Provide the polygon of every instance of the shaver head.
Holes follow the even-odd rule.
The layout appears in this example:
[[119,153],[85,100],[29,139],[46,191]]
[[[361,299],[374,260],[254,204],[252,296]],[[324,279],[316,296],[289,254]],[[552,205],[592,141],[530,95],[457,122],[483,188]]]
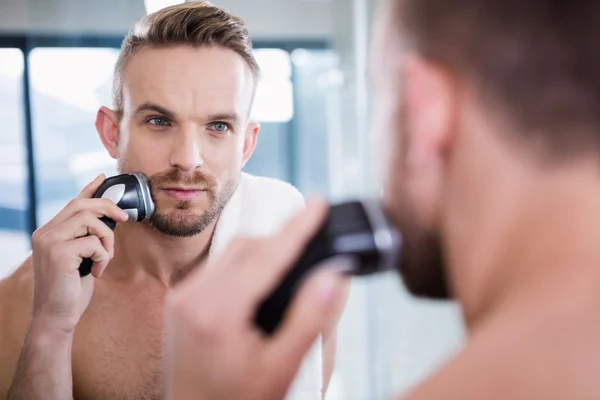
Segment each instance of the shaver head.
[[384,271],[394,269],[398,260],[401,243],[401,236],[386,217],[380,203],[375,199],[367,199],[338,204],[330,207],[327,217],[322,227],[308,247],[300,264],[313,264],[329,258],[340,256],[350,256],[354,261],[346,266],[345,273],[356,276],[367,275]]
[[[151,217],[155,211],[155,205],[152,199],[148,181],[145,175],[137,172],[132,174],[123,174],[107,178],[100,186],[96,192],[93,198],[106,198],[111,200],[128,214],[131,221],[142,221]],[[80,277],[85,277],[91,273],[93,262],[90,258],[84,258],[79,268]],[[114,230],[116,226],[116,222],[106,216],[99,219],[106,224],[110,229]]]
[[141,220],[150,218],[154,214],[155,210],[155,204],[152,198],[148,178],[143,174],[137,172],[133,174],[137,179],[139,184],[138,189],[141,195],[141,198],[144,205],[143,210],[143,217]]
[[127,213],[132,221],[142,221],[151,217],[155,211],[155,205],[152,198],[147,177],[141,173],[134,173],[132,174],[123,174],[107,178],[96,192],[94,198],[108,198]]
[[330,241],[330,257],[341,255],[348,255],[353,256],[358,260],[347,273],[357,276],[366,275],[394,269],[399,259],[399,254],[401,247],[401,236],[386,216],[378,200],[374,199],[365,199],[336,205],[332,207],[324,228]]

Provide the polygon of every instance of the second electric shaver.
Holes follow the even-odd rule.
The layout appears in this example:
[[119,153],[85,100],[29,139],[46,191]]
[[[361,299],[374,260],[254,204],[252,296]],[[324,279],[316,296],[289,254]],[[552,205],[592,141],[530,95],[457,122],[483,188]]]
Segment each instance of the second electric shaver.
[[356,201],[335,205],[330,208],[328,215],[320,229],[307,246],[304,253],[283,279],[278,287],[260,306],[255,316],[255,323],[264,332],[269,334],[274,332],[282,320],[294,296],[305,277],[315,269],[323,261],[338,256],[349,256],[355,261],[346,273],[353,276],[367,275],[394,268],[398,260],[401,243],[401,236],[388,221],[378,201]]

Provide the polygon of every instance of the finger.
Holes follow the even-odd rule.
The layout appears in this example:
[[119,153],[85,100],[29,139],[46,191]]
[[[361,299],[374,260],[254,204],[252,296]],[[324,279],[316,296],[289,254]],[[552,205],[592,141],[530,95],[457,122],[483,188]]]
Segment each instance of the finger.
[[65,242],[89,235],[93,235],[100,239],[103,246],[112,259],[114,248],[114,232],[93,213],[89,211],[82,211],[49,232],[42,238],[49,243],[58,243]]
[[95,214],[97,218],[103,217],[105,216],[118,222],[122,222],[127,221],[129,217],[127,213],[116,205],[112,200],[104,198],[100,198],[98,199],[76,199],[64,209],[62,216],[66,219],[82,211],[89,211]]
[[106,178],[104,174],[100,174],[91,182],[86,185],[80,192],[77,196],[79,198],[92,198],[98,189],[104,181]]
[[76,199],[85,198],[91,198],[97,190],[105,178],[104,174],[99,174],[94,180],[84,187],[80,193],[60,212],[43,226],[37,229],[31,238],[35,240],[40,237],[75,213],[81,211],[81,207],[73,207],[74,203],[78,205],[84,204],[75,201]]
[[[266,362],[277,367],[270,370],[283,374],[280,379],[286,379],[289,374],[293,375],[300,365],[303,359],[318,337],[338,314],[344,303],[343,299],[345,278],[336,271],[325,268],[311,275],[299,291],[292,304],[285,319],[278,331],[274,335],[266,353]],[[284,366],[282,360],[289,366]]]
[[110,255],[102,245],[99,238],[95,236],[86,236],[81,238],[80,238],[63,243],[59,248],[59,251],[64,252],[64,254],[69,254],[72,262],[68,264],[74,266],[77,270],[84,258],[90,258],[94,264],[91,269],[97,264],[104,266],[110,261]]
[[327,213],[328,207],[327,203],[321,197],[312,197],[307,202],[305,208],[296,214],[284,228],[281,233],[277,235],[278,241],[283,245],[288,244],[293,245],[298,243],[297,239],[301,236],[306,240],[316,232],[316,228],[319,227]]
[[95,193],[105,179],[105,174],[100,174],[92,181],[85,186],[75,198],[68,203],[66,207],[47,223],[47,224],[36,231],[35,235],[41,236],[51,229],[65,220],[75,213],[82,210],[73,206],[75,203],[79,205],[82,204],[75,200],[86,198],[92,198]]
[[79,213],[86,211],[93,213],[98,219],[105,216],[117,222],[124,222],[128,220],[129,216],[125,211],[121,209],[112,201],[108,199],[91,199],[75,198],[49,222],[42,233],[42,235]]
[[[297,214],[274,239],[270,249],[265,249],[271,257],[272,261],[277,265],[282,264],[288,265],[295,261],[305,249],[309,241],[314,237],[324,220],[326,216],[328,208],[326,203],[322,199],[314,198],[307,203],[306,209]],[[270,268],[268,265],[264,268]]]
[[232,261],[240,266],[240,273],[233,289],[237,295],[249,306],[254,306],[258,298],[264,298],[268,292],[275,289],[276,285],[280,283],[292,264],[297,260],[322,223],[327,211],[326,203],[318,199],[307,203],[307,209],[298,214],[284,229],[277,237],[270,239],[264,239],[259,242],[252,243],[253,248],[239,252],[246,255],[243,259]]
[[100,278],[108,266],[110,260],[109,260],[102,262],[93,264],[91,270],[91,275],[95,278]]

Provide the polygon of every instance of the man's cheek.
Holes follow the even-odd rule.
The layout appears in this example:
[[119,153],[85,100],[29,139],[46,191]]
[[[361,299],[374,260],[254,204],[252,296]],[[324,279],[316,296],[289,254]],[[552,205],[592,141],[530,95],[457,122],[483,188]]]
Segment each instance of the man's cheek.
[[236,174],[242,168],[243,156],[241,149],[239,150],[234,146],[223,146],[219,148],[214,148],[209,151],[202,151],[202,160],[204,161],[203,168],[209,173],[218,177],[225,177]]
[[136,166],[156,172],[160,172],[170,168],[171,155],[172,144],[168,142],[159,142],[151,140],[138,140],[135,143],[131,142],[128,150],[130,162],[135,164]]

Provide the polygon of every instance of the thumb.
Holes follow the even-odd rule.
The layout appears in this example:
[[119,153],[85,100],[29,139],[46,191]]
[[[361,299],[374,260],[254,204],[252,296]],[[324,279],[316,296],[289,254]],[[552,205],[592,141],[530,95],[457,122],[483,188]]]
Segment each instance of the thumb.
[[84,198],[92,198],[105,179],[105,175],[104,174],[100,174],[91,182],[84,187],[81,191],[77,197]]
[[[271,342],[269,354],[270,360],[279,366],[274,370],[290,376],[280,377],[292,379],[300,365],[304,357],[319,335],[331,324],[331,320],[337,317],[344,302],[344,277],[335,269],[327,267],[323,268],[319,267],[315,273],[309,276],[298,292],[281,326]],[[282,362],[285,362],[285,367],[281,366]]]

